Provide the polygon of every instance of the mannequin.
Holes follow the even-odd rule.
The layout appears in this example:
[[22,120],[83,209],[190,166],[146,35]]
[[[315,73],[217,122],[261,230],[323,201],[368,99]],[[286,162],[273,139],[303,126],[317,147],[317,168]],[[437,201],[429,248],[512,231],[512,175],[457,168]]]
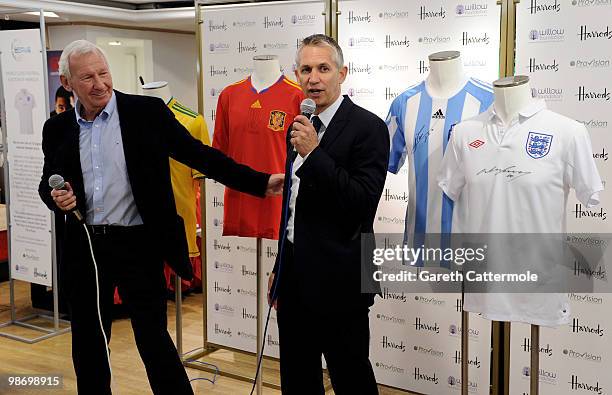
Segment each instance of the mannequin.
[[465,85],[467,78],[464,71],[461,57],[459,51],[443,51],[428,55],[430,72],[426,80],[426,87],[432,97],[451,97]]
[[528,76],[518,76],[508,77],[497,80],[493,83],[495,97],[494,102],[495,111],[506,127],[511,121],[517,117],[520,111],[533,102],[532,94]]
[[172,95],[167,81],[158,81],[154,82],[148,83],[142,86],[143,94],[147,96],[157,97],[163,100],[165,104],[168,104],[172,98]]
[[258,55],[253,57],[254,71],[251,76],[251,83],[253,87],[258,93],[267,88],[268,88],[278,81],[282,74],[280,70],[280,66],[278,58],[276,55]]

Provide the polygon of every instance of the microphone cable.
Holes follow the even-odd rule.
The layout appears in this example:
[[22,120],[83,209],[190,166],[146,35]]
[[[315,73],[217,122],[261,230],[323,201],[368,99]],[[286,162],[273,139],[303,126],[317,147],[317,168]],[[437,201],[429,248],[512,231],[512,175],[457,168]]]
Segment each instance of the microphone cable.
[[[283,232],[280,244],[280,250],[278,253],[279,263],[272,288],[270,292],[270,301],[263,334],[261,353],[258,359],[256,373],[250,395],[253,395],[256,386],[263,360],[267,331],[273,305],[276,298],[280,276],[282,272],[282,267],[284,246],[287,233],[287,228],[289,216],[289,205],[291,194],[291,178],[289,178],[287,193],[287,198],[285,203],[284,212],[286,213],[283,225]],[[289,172],[288,171],[289,177],[292,177],[294,160],[290,161]]]

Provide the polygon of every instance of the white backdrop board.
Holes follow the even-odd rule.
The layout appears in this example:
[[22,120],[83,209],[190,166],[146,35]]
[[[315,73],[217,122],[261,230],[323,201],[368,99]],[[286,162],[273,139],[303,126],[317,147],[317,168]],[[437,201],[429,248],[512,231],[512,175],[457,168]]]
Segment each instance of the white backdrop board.
[[[253,55],[278,55],[283,73],[289,78],[295,80],[294,71],[295,54],[299,40],[314,33],[324,33],[325,27],[323,14],[324,3],[319,1],[289,1],[257,4],[218,6],[207,6],[202,8],[201,38],[204,103],[204,116],[211,134],[214,130],[215,114],[219,94],[223,88],[250,75],[253,70]],[[256,352],[256,240],[252,238],[222,236],[224,187],[207,179],[206,205],[207,247],[207,313],[208,341],[215,344],[251,352]],[[263,239],[262,243],[263,271],[261,276],[263,289],[267,290],[267,277],[273,266],[277,251],[277,241]],[[268,330],[265,352],[268,356],[278,357],[278,340],[276,316],[273,311]],[[267,307],[266,293],[260,296]]]
[[[434,2],[395,0],[370,1],[366,0],[339,1],[340,13],[338,31],[339,41],[350,73],[343,87],[343,93],[348,94],[353,101],[385,119],[392,100],[412,85],[425,79],[428,73],[428,55],[437,51],[456,50],[461,52],[467,75],[486,81],[498,79],[499,65],[501,7],[493,0]],[[377,298],[371,314],[371,356],[378,383],[427,394],[445,394],[460,393],[461,385],[460,363],[461,309],[461,294],[394,294],[383,290],[383,299]],[[408,196],[406,165],[395,175],[389,173],[375,221],[375,232],[380,233],[404,233],[405,213]],[[471,314],[469,362],[469,392],[475,394],[489,394],[490,339],[491,324]],[[391,343],[402,347],[390,347]]]
[[52,260],[51,213],[38,196],[38,187],[43,166],[42,139],[42,127],[48,117],[45,78],[46,72],[42,58],[47,55],[42,52],[40,30],[36,29],[0,31],[0,61],[2,73],[2,90],[6,125],[3,125],[8,153],[7,160],[9,167],[7,187],[10,197],[10,252],[11,278],[48,286],[52,286]]
[[[612,91],[612,2],[608,0],[529,0],[517,4],[516,43],[516,73],[530,76],[533,94],[545,99],[550,109],[584,123],[589,131],[593,146],[593,154],[605,187],[612,171],[608,157],[612,136],[612,102],[610,98]],[[543,328],[540,333],[540,394],[606,394],[612,392],[612,377],[610,373],[612,315],[608,313],[612,305],[610,294],[570,294],[572,320],[569,325],[555,329]],[[601,205],[590,209],[581,205],[572,193],[568,201],[568,232],[591,232],[610,233],[611,227],[607,218],[612,202],[612,195],[608,189],[601,194]],[[510,393],[515,394],[529,393],[529,326],[514,323],[511,332],[511,352]],[[608,281],[605,266],[591,270],[576,268],[574,275],[590,279],[596,287]]]

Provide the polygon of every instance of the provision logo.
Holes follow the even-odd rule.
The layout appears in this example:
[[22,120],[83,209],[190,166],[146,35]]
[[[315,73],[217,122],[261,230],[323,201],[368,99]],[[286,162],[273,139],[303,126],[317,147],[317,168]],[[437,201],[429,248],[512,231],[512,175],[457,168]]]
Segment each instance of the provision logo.
[[263,44],[263,48],[269,50],[281,50],[286,49],[290,46],[289,45],[288,43],[278,42],[274,42],[276,43],[265,43]]
[[612,0],[573,0],[572,3],[573,6],[584,7],[592,7],[607,6],[611,6],[612,4]]
[[348,16],[346,19],[348,20],[348,24],[359,23],[372,23],[372,18],[368,11],[364,14],[360,14],[354,12],[354,11],[350,11],[348,12]]
[[530,0],[530,4],[528,8],[531,14],[545,13],[560,12],[561,6],[559,0],[550,1],[540,0]]
[[418,353],[438,358],[443,358],[444,356],[444,352],[437,350],[432,347],[428,347],[420,345],[415,345],[414,347],[413,345],[413,350]]
[[378,17],[381,19],[387,20],[392,19],[405,19],[409,17],[410,15],[409,11],[405,10],[396,10],[392,11],[385,11],[379,12]]
[[270,18],[266,15],[263,22],[264,28],[268,29],[269,28],[283,28],[284,26],[284,22],[282,18],[283,17],[274,18]]
[[565,40],[565,29],[558,27],[547,27],[549,28],[534,29],[529,32],[529,42],[557,42]]
[[409,66],[405,64],[383,64],[378,66],[379,71],[390,72],[402,72],[402,73],[407,71],[410,70],[410,66]]
[[382,370],[398,374],[405,374],[405,369],[394,365],[392,364],[388,364],[381,362],[376,362],[375,365],[376,368]]
[[237,293],[242,296],[256,297],[257,295],[256,291],[252,290],[245,289],[243,288],[239,288],[241,289],[237,289]]
[[378,221],[386,224],[403,225],[405,224],[405,218],[396,217],[378,216]]
[[483,58],[466,58],[463,63],[465,67],[486,67],[487,65],[487,60]]
[[573,349],[564,349],[562,354],[569,358],[597,363],[601,363],[603,359],[601,355],[596,354],[588,352],[587,351],[583,352],[577,351]]
[[582,294],[570,293],[568,298],[572,301],[579,303],[589,304],[594,305],[603,305],[603,298],[601,297],[597,297],[593,296],[590,294]]
[[446,16],[446,11],[442,5],[439,9],[429,9],[428,10],[426,6],[421,6],[419,9],[419,13],[418,13],[420,20],[425,20],[429,19],[434,18],[444,19]]
[[457,5],[455,9],[455,13],[457,17],[467,17],[482,16],[487,15],[488,11],[488,4],[484,3],[471,3],[467,4],[461,4]]
[[570,61],[570,67],[574,67],[578,69],[592,69],[611,68],[611,61],[608,59],[599,59],[593,58],[591,59],[578,59]]
[[244,76],[242,75],[252,74],[254,70],[252,67],[235,67],[233,70],[235,74],[240,74],[238,75]]
[[424,36],[419,38],[418,41],[420,44],[427,45],[443,44],[448,43],[452,40],[450,36],[441,36],[437,35],[435,36]]
[[211,32],[222,31],[226,31],[228,30],[228,26],[225,24],[225,20],[220,23],[216,23],[215,21],[211,20],[209,20],[209,25],[208,23],[209,31]]
[[473,46],[480,47],[489,45],[491,41],[491,37],[489,36],[487,32],[476,34],[472,34],[469,32],[463,32],[461,42],[463,46]]
[[256,341],[257,339],[256,335],[251,333],[242,331],[238,331],[237,334],[237,336],[242,338]]
[[256,25],[256,21],[249,20],[246,20],[242,21],[234,21],[232,24],[233,27],[239,29],[243,29],[253,27]]
[[414,299],[417,303],[434,306],[443,307],[446,305],[446,301],[433,297],[418,295],[416,295]]
[[400,325],[406,325],[406,321],[404,318],[394,317],[396,316],[387,315],[383,313],[376,315],[376,318],[385,323],[390,323]]
[[547,71],[550,72],[559,72],[559,63],[554,58],[551,63],[542,62],[538,62],[536,58],[529,58],[529,62],[528,71],[529,73],[533,73],[542,71],[543,72]]
[[578,122],[583,123],[587,128],[592,129],[596,129],[607,128],[608,126],[608,121],[606,120],[595,119],[592,119],[588,120],[578,120]]
[[592,29],[587,26],[589,25],[580,25],[580,31],[578,34],[580,41],[585,41],[593,39],[604,39],[608,40],[612,39],[612,31],[610,30],[610,26],[606,26],[606,30],[598,29]]
[[242,253],[248,253],[252,254],[256,253],[256,249],[257,248],[244,245],[237,245],[236,248],[236,250],[241,252]]

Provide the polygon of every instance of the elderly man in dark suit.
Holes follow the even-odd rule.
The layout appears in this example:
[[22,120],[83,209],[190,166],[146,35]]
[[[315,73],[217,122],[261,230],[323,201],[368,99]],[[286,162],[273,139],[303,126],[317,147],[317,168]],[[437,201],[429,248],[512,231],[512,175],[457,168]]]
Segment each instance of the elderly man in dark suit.
[[340,96],[341,86],[347,74],[341,49],[333,38],[323,35],[314,35],[304,39],[298,50],[296,58],[296,76],[305,94],[316,102],[316,110],[311,120],[301,115],[295,118],[288,140],[288,155],[284,193],[285,204],[282,216],[278,258],[268,284],[272,301],[277,307],[280,347],[281,385],[283,394],[323,394],[321,355],[325,356],[335,394],[378,394],[377,388],[369,356],[369,307],[373,304],[374,294],[361,291],[361,255],[369,256],[362,246],[362,234],[373,234],[373,221],[385,182],[389,151],[389,136],[384,122],[375,115],[356,105],[346,96]]
[[[74,108],[47,120],[43,130],[44,169],[39,189],[40,197],[52,211],[66,214],[66,221],[56,226],[65,226],[63,255],[60,262],[66,274],[72,327],[72,353],[79,394],[111,394],[111,375],[107,362],[106,347],[97,312],[96,279],[85,228],[68,212],[76,208],[83,214],[87,229],[91,235],[95,260],[97,264],[101,319],[106,337],[110,342],[113,290],[116,285],[129,313],[138,349],[145,366],[151,387],[155,394],[175,395],[193,393],[186,373],[167,330],[166,297],[163,263],[168,262],[181,277],[189,279],[192,275],[183,223],[176,211],[169,170],[169,156],[233,188],[256,195],[281,194],[284,175],[267,175],[238,164],[218,151],[202,144],[190,136],[160,99],[126,94],[113,90],[110,70],[103,52],[96,46],[84,40],[78,40],[65,47],[60,60],[60,76],[63,86],[78,97]],[[67,182],[65,190],[52,190],[47,183],[52,173],[62,175]]]

